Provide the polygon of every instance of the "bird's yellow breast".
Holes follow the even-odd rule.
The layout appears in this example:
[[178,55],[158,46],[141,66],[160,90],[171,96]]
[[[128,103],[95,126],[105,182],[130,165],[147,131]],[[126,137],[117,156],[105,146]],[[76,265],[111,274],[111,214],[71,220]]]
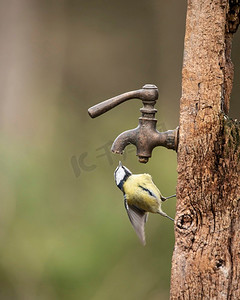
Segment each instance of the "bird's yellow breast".
[[160,192],[154,183],[153,184],[152,177],[148,174],[140,174],[138,175],[131,175],[126,181],[123,185],[123,189],[126,196],[127,202],[130,205],[134,205],[139,208],[147,212],[157,213],[159,210],[160,205],[161,207],[161,196]]

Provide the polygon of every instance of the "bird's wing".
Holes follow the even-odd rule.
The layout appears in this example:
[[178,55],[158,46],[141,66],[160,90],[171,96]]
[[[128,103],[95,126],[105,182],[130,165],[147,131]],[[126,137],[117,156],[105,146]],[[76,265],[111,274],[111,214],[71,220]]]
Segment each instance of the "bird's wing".
[[140,209],[133,205],[128,205],[127,200],[128,199],[124,198],[124,204],[127,211],[127,213],[132,225],[138,236],[142,244],[144,245],[146,244],[145,237],[145,229],[144,227],[147,220],[148,213]]

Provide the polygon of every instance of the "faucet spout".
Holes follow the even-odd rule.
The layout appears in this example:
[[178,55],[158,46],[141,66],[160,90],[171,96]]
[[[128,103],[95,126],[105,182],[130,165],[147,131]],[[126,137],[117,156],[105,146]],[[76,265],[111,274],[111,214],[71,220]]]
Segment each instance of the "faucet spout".
[[111,150],[114,153],[119,154],[123,154],[124,150],[127,145],[132,144],[136,146],[137,140],[136,141],[137,133],[137,128],[129,130],[128,130],[120,134],[115,140],[112,145]]
[[143,163],[147,163],[152,154],[153,149],[158,146],[163,146],[169,149],[177,150],[178,140],[178,127],[174,130],[169,130],[165,132],[159,132],[156,128],[156,124],[157,120],[141,117],[139,119],[139,124],[137,128],[130,130],[128,130],[120,134],[115,140],[111,148],[112,152],[119,154],[123,153],[126,146],[132,144],[136,146],[137,153],[135,154],[139,157],[139,162]]

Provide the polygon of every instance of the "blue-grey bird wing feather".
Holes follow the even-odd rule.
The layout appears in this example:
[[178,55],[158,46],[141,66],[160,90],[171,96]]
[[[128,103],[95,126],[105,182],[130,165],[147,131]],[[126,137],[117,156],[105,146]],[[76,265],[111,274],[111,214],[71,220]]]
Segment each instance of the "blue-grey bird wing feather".
[[127,201],[128,200],[124,199],[124,204],[127,211],[128,216],[132,225],[138,236],[142,244],[144,245],[146,244],[145,237],[145,224],[147,220],[148,213],[140,209],[133,205],[128,205]]

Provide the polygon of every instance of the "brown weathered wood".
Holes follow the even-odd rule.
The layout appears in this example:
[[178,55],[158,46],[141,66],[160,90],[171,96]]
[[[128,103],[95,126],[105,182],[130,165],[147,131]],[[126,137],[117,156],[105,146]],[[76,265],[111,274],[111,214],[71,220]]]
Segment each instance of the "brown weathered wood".
[[211,0],[188,0],[188,6],[186,28],[184,58],[182,74],[182,95],[180,105],[180,127],[178,157],[177,207],[175,227],[175,246],[172,261],[171,290],[171,299],[240,299],[240,127],[238,122],[230,120],[226,115],[228,111],[233,78],[233,65],[230,57],[231,53],[232,35],[237,29],[239,21],[239,6],[238,1]]

